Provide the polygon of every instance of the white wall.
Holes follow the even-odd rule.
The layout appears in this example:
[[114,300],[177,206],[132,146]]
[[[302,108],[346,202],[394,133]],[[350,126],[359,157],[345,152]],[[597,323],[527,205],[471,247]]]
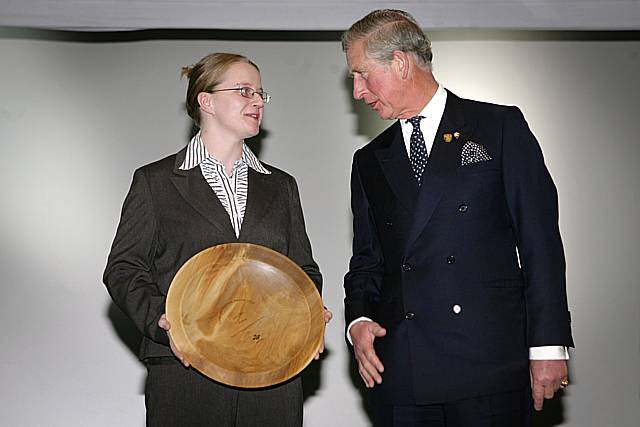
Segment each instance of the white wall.
[[[342,279],[350,255],[351,221],[348,203],[348,178],[352,152],[387,125],[353,102],[338,41],[225,41],[179,36],[147,40],[116,36],[91,42],[53,33],[0,29],[0,116],[1,180],[0,332],[0,407],[3,426],[141,426],[144,420],[143,385],[145,371],[130,348],[138,338],[121,314],[113,309],[100,278],[134,168],[179,150],[185,143],[190,125],[181,107],[187,83],[179,79],[179,69],[212,51],[233,51],[248,55],[262,67],[264,85],[274,97],[267,109],[260,158],[291,172],[298,178],[310,237],[325,278],[325,300],[336,316],[329,329],[319,388],[305,403],[305,426],[368,426],[358,391],[349,379],[349,356],[342,337]],[[571,385],[560,402],[554,401],[538,425],[627,427],[636,424],[639,417],[640,342],[638,305],[640,189],[639,160],[640,41],[631,33],[629,41],[599,34],[476,32],[433,32],[436,77],[460,96],[520,106],[539,140],[559,190],[561,223],[568,263],[568,287],[576,345],[571,362]]]

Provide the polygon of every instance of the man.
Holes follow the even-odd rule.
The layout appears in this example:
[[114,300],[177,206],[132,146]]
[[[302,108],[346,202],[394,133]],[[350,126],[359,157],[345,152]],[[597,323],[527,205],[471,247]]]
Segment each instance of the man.
[[398,120],[354,155],[351,184],[354,225],[353,254],[345,281],[345,310],[348,340],[352,343],[360,374],[368,389],[377,426],[517,426],[529,424],[531,396],[537,410],[561,388],[567,385],[566,347],[573,346],[565,285],[565,262],[558,226],[557,194],[536,140],[518,108],[464,100],[441,87],[431,72],[431,44],[412,16],[399,10],[377,10],[362,18],[343,34],[342,41],[353,83],[353,96],[375,110],[381,118]]

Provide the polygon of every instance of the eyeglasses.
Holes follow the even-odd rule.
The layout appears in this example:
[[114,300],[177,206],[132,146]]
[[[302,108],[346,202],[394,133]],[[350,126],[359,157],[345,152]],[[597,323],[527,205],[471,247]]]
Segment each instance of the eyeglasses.
[[271,96],[266,92],[262,91],[258,91],[250,87],[239,87],[235,88],[231,88],[211,90],[207,91],[208,93],[212,93],[224,91],[239,91],[240,95],[246,98],[251,99],[257,94],[261,98],[264,103],[269,103]]

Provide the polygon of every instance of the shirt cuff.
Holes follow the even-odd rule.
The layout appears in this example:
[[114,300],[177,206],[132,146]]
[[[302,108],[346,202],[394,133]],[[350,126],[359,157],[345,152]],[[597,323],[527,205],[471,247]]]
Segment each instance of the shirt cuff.
[[529,347],[529,360],[569,360],[569,355],[568,348],[564,346],[541,346],[537,347]]
[[347,329],[346,336],[349,343],[349,344],[353,345],[351,337],[350,332],[351,327],[356,323],[362,321],[372,321],[372,319],[363,316],[358,318],[357,318],[350,323]]

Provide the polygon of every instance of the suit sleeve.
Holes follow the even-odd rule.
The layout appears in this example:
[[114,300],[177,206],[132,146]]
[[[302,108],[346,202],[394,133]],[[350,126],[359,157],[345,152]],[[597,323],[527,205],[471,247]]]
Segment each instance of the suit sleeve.
[[114,302],[134,323],[143,334],[153,340],[165,345],[169,345],[167,333],[156,324],[165,310],[165,296],[159,291],[154,274],[154,258],[157,248],[157,222],[154,211],[151,193],[145,175],[139,170],[134,173],[132,185],[123,205],[121,217],[104,272],[103,280]]
[[355,152],[351,176],[351,205],[353,216],[353,253],[349,265],[349,270],[344,279],[345,299],[345,320],[347,325],[359,317],[365,317],[374,320],[375,308],[379,300],[381,284],[384,273],[384,261],[376,227],[366,193],[363,187],[358,165],[358,153]]
[[529,347],[558,345],[573,346],[566,293],[565,262],[564,252],[558,225],[558,204],[556,188],[546,167],[540,147],[519,109],[511,107],[503,124],[503,178],[507,203],[516,236],[521,266],[527,286],[525,293],[527,309],[528,341]]
[[288,183],[290,214],[288,257],[300,266],[307,274],[315,284],[320,294],[322,294],[322,277],[317,264],[313,258],[311,245],[306,230],[302,208],[297,184],[294,178],[290,177]]

